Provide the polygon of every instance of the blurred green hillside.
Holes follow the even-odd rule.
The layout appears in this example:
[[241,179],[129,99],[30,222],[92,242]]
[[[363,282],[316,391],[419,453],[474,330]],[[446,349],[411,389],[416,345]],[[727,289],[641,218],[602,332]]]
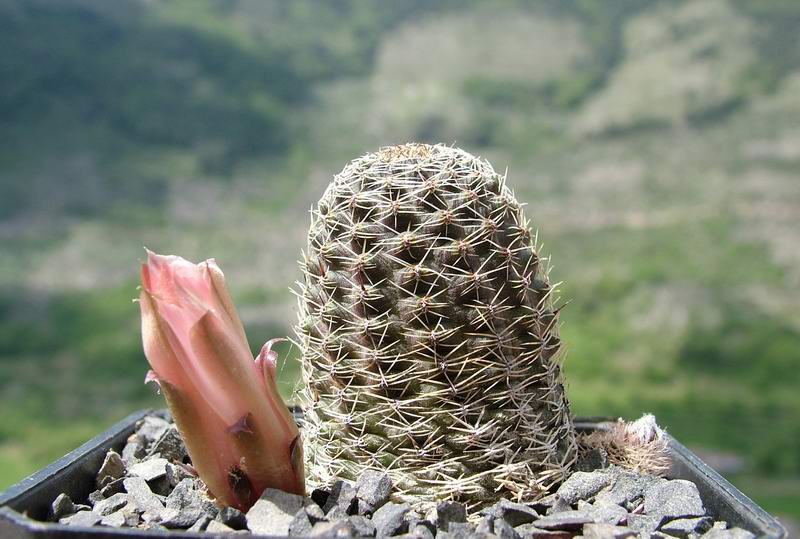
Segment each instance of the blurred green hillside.
[[[800,3],[791,0],[615,1],[509,1],[230,0],[152,2],[144,0],[0,0],[0,489],[69,450],[137,407],[161,406],[161,398],[142,383],[146,366],[141,350],[135,297],[142,246],[198,260],[214,256],[226,273],[254,348],[270,337],[290,334],[295,301],[288,289],[299,275],[295,262],[304,243],[308,209],[347,160],[384,145],[412,140],[453,143],[489,159],[508,179],[540,234],[561,290],[569,394],[576,414],[637,416],[652,411],[672,434],[698,451],[772,512],[800,516],[800,170]],[[288,397],[297,379],[296,351],[285,346],[282,385]]]

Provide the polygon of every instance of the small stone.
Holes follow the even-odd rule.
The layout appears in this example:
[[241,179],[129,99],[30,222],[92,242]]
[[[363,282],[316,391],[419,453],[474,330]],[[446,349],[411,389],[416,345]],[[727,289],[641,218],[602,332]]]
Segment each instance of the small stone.
[[704,516],[706,512],[695,484],[686,480],[673,480],[655,484],[647,489],[644,496],[644,510],[646,515],[655,515],[670,519],[686,517]]
[[226,525],[235,530],[247,529],[247,519],[245,514],[241,511],[235,508],[226,506],[220,509],[215,519],[216,520]]
[[353,530],[349,522],[345,521],[339,521],[335,522],[319,522],[314,525],[308,536],[313,537],[323,536],[328,537],[351,537],[353,534]]
[[[363,516],[355,515],[348,517],[348,521],[353,531],[353,534],[357,537],[371,537],[375,536],[376,532],[375,526],[371,520]],[[426,539],[434,539],[432,534],[430,537],[426,537]]]
[[160,524],[160,523],[153,520],[151,521],[146,521],[139,526],[140,529],[147,530],[163,531],[167,533],[168,529]]
[[466,539],[476,532],[473,525],[467,522],[459,522],[453,521],[449,523],[447,532],[441,530],[437,531],[437,539],[442,537],[452,539]]
[[129,477],[124,480],[124,485],[126,492],[130,495],[130,499],[135,503],[139,510],[144,512],[151,511],[160,512],[164,507],[160,500],[152,492],[144,479],[140,477]]
[[651,533],[656,531],[663,521],[663,517],[659,515],[649,515],[629,514],[628,516],[627,523],[628,527],[639,533]]
[[627,527],[618,526],[606,523],[591,523],[584,525],[583,534],[585,539],[623,539],[635,537],[637,536],[637,532]]
[[503,539],[521,539],[521,535],[505,520],[501,518],[498,518],[493,521],[493,534]]
[[205,516],[201,508],[197,506],[192,507],[180,508],[178,509],[168,508],[163,511],[161,515],[161,524],[165,527],[171,529],[186,529]]
[[105,497],[100,490],[95,490],[88,495],[88,502],[93,506],[100,501],[104,499],[105,499]]
[[126,472],[126,466],[121,456],[113,450],[109,450],[106,455],[96,477],[96,483],[99,489],[101,488],[110,482],[122,478]]
[[208,515],[204,515],[194,523],[191,527],[186,530],[191,532],[195,532],[206,531],[207,527],[212,520]]
[[335,506],[340,509],[339,514],[346,516],[355,512],[356,506],[356,498],[357,494],[356,489],[350,482],[342,480],[336,480],[332,487],[323,509],[327,516]]
[[597,494],[595,499],[595,503],[612,503],[622,506],[634,502],[637,498],[641,498],[646,488],[656,483],[665,481],[662,479],[630,472],[616,467],[608,468],[608,472],[612,477],[612,483],[606,488]]
[[297,511],[289,525],[288,531],[288,535],[292,537],[301,537],[310,535],[313,527],[305,510],[302,508]]
[[547,509],[546,514],[549,515],[563,512],[572,510],[571,504],[564,500],[558,497],[554,503]]
[[49,520],[53,521],[57,521],[62,518],[77,512],[76,506],[67,494],[62,493],[58,495],[51,505]]
[[199,507],[201,500],[195,488],[195,483],[193,479],[188,478],[183,480],[175,486],[166,499],[166,507],[173,509],[183,509],[189,507]]
[[253,533],[266,535],[285,536],[289,534],[289,527],[298,511],[304,506],[304,498],[298,495],[287,493],[277,489],[267,488],[246,514],[247,526]]
[[727,529],[717,529],[713,528],[709,531],[701,536],[702,539],[753,539],[756,537],[753,533],[738,527],[735,527]]
[[170,463],[165,466],[165,476],[168,483],[171,487],[174,487],[184,479],[195,477],[187,471],[183,466]]
[[626,520],[628,512],[624,508],[616,504],[604,503],[596,503],[586,508],[596,523],[605,523],[613,525],[619,524]]
[[376,535],[379,537],[386,537],[402,533],[404,533],[403,527],[407,524],[404,519],[405,515],[410,509],[410,505],[406,503],[399,504],[391,502],[387,502],[373,513],[372,521],[376,529]]
[[320,521],[326,520],[326,517],[321,507],[314,503],[308,503],[305,507],[305,511],[312,525]]
[[554,530],[545,530],[537,527],[532,524],[522,524],[514,529],[520,534],[523,539],[571,539],[574,534],[568,531]]
[[154,443],[149,452],[151,456],[157,454],[171,462],[181,462],[186,455],[186,449],[183,441],[175,426],[168,427]]
[[436,526],[430,521],[426,519],[414,519],[408,521],[408,534],[421,539],[433,539],[436,535]]
[[584,524],[594,522],[593,516],[586,511],[569,510],[552,514],[541,518],[531,523],[538,528],[548,530],[576,530],[581,528]]
[[321,509],[325,506],[330,493],[328,489],[315,488],[312,492],[310,496],[313,502],[317,504]]
[[392,481],[388,474],[374,470],[366,470],[361,474],[356,483],[357,497],[371,505],[374,509],[378,508],[389,500],[392,487]]
[[536,511],[525,505],[513,502],[506,499],[502,499],[493,505],[481,511],[481,514],[504,520],[513,527],[532,522],[541,516]]
[[130,466],[140,461],[146,454],[146,439],[143,437],[135,433],[128,437],[126,444],[122,451],[121,456],[126,465]]
[[139,477],[147,481],[151,481],[166,475],[166,470],[167,460],[163,458],[156,458],[142,461],[132,466],[129,471],[129,475],[135,477]]
[[200,505],[204,512],[206,516],[214,520],[218,514],[220,509],[212,500],[205,496],[201,496]]
[[436,524],[438,529],[446,532],[450,532],[450,523],[462,523],[467,521],[466,509],[464,505],[460,503],[452,501],[446,501],[440,502],[436,505]]
[[718,520],[713,523],[712,528],[713,529],[721,529],[723,530],[728,529],[728,524],[726,521],[722,520]]
[[236,531],[220,522],[215,520],[208,521],[205,531],[209,533],[220,533],[218,534],[227,533],[232,533]]
[[129,495],[126,493],[117,493],[109,498],[98,501],[94,506],[92,510],[102,517],[110,514],[120,509],[129,503]]
[[99,523],[102,517],[93,511],[79,511],[73,515],[59,519],[59,523],[71,526],[82,526],[89,527]]
[[600,448],[593,448],[581,453],[574,467],[575,471],[590,472],[607,468],[609,466],[608,455],[606,451]]
[[139,421],[136,426],[136,434],[145,439],[147,443],[154,443],[170,425],[168,422],[161,418],[156,416],[147,416]]
[[698,517],[696,518],[685,518],[672,520],[661,526],[660,530],[669,535],[682,538],[689,537],[690,534],[702,534],[711,529],[712,521],[711,517]]
[[120,478],[113,480],[109,481],[101,490],[102,496],[106,498],[110,497],[118,493],[124,492],[124,478]]
[[574,504],[579,500],[584,500],[589,501],[602,489],[612,483],[613,478],[611,474],[600,472],[575,472],[558,488],[557,493],[560,498],[570,505]]
[[119,510],[103,517],[100,521],[100,525],[110,527],[123,527],[126,521],[125,516],[121,510]]

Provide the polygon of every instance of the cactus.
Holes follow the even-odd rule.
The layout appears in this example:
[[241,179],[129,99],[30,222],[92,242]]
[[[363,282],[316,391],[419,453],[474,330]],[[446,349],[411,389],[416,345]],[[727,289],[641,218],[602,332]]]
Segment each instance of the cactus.
[[459,149],[440,145],[409,144],[381,149],[351,162],[336,176],[313,211],[307,249],[301,262],[304,279],[299,285],[299,321],[296,330],[302,351],[303,385],[299,393],[306,412],[304,432],[309,480],[324,484],[335,477],[356,478],[364,467],[387,471],[397,487],[400,499],[421,504],[452,498],[477,507],[506,494],[520,500],[533,500],[564,479],[577,456],[576,438],[561,378],[557,313],[546,260],[539,255],[537,241],[511,189],[489,163]]

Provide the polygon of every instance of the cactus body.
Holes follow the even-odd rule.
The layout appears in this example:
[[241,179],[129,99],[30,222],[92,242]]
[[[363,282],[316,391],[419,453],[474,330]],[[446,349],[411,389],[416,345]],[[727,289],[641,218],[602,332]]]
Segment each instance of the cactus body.
[[355,478],[364,467],[388,471],[404,500],[425,503],[450,497],[477,507],[504,495],[527,501],[541,495],[553,484],[563,480],[576,457],[575,435],[561,379],[558,330],[545,261],[538,256],[536,241],[514,195],[488,163],[456,148],[410,144],[386,148],[355,160],[336,176],[313,212],[307,251],[301,264],[305,281],[300,283],[298,336],[302,348],[303,386],[300,393],[306,412],[305,435],[309,480],[324,483],[335,477]]

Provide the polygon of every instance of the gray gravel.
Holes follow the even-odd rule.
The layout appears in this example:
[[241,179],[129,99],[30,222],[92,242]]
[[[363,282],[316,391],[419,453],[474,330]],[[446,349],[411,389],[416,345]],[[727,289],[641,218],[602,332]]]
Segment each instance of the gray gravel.
[[268,488],[246,514],[232,507],[217,507],[207,494],[203,484],[186,465],[186,449],[174,424],[154,415],[141,421],[120,452],[109,451],[95,477],[96,490],[79,503],[62,493],[51,504],[48,520],[74,526],[126,527],[153,530],[181,530],[302,537],[394,537],[414,539],[563,539],[579,536],[587,538],[622,539],[630,537],[674,538],[743,539],[754,537],[750,532],[729,526],[708,516],[695,484],[684,480],[669,480],[635,473],[607,465],[600,454],[582,464],[583,471],[575,472],[552,493],[535,502],[523,503],[502,499],[469,516],[466,507],[456,501],[441,501],[424,515],[396,499],[392,501],[393,487],[390,476],[377,470],[364,470],[355,483],[338,479],[328,487],[314,489],[308,498]]

